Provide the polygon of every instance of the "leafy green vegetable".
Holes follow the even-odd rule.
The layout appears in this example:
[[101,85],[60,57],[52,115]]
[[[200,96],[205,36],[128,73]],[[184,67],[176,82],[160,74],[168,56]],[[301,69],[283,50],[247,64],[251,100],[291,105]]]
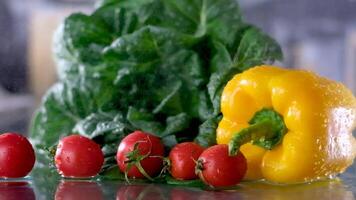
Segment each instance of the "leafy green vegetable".
[[134,130],[141,129],[161,137],[166,147],[169,148],[182,141],[194,140],[206,147],[215,144],[215,131],[220,119],[220,96],[225,85],[235,74],[254,66],[282,59],[282,52],[277,43],[259,29],[244,22],[240,14],[239,7],[236,0],[104,0],[98,3],[95,11],[90,15],[76,13],[67,17],[56,33],[54,41],[54,51],[58,68],[59,81],[47,92],[40,107],[34,116],[30,132],[32,140],[37,147],[49,147],[55,145],[61,137],[74,133],[81,134],[93,139],[102,146],[105,156],[105,164],[103,173],[115,166],[115,155],[118,145],[122,138]]
[[201,125],[199,130],[199,134],[196,138],[195,141],[201,145],[205,147],[208,147],[213,145],[216,144],[216,130],[221,119],[221,116],[217,116],[207,120]]
[[125,181],[125,177],[124,173],[121,172],[118,167],[114,166],[116,167],[112,167],[104,171],[100,174],[101,176],[100,178],[104,180],[116,180]]
[[253,66],[260,65],[258,64],[264,63],[268,64],[272,63],[276,60],[280,60],[283,58],[281,50],[276,41],[264,33],[259,29],[255,27],[251,27],[245,31],[243,35],[236,53],[234,56],[234,60],[233,62],[237,64],[237,67],[241,70],[245,70]]

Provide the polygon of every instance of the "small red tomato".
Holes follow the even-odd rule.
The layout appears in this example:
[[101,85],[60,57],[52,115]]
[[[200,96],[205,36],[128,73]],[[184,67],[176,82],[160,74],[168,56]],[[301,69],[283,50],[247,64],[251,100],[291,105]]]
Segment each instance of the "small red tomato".
[[197,144],[193,142],[184,142],[186,143],[181,143],[176,145],[171,151],[169,155],[169,157],[171,164],[171,175],[176,179],[185,180],[189,180],[198,178],[198,177],[195,173],[195,165],[196,165],[195,161],[197,161],[199,157],[204,150],[204,148]]
[[59,173],[65,177],[77,177],[81,178],[90,177],[97,175],[101,169],[104,161],[104,157],[102,152],[100,146],[90,139],[83,136],[77,135],[71,135],[61,139],[57,147],[55,158],[55,164]]
[[223,144],[213,146],[205,150],[200,156],[198,160],[197,169],[200,178],[208,185],[215,187],[224,187],[233,186],[239,183],[244,176],[246,172],[247,168],[247,163],[245,158],[240,152],[235,156],[229,156],[228,151],[228,145]]
[[35,161],[35,153],[32,146],[26,137],[20,135],[15,133],[5,133],[0,135],[0,178],[18,178],[26,176],[32,169],[34,165]]
[[[140,164],[144,170],[149,176],[153,176],[159,173],[163,166],[164,147],[159,138],[150,134],[139,131],[135,131],[124,138],[119,145],[116,157],[117,162],[119,167],[122,172],[127,172],[128,177],[139,178],[144,178],[145,176],[141,173],[137,167],[138,164]],[[133,164],[130,169],[127,168],[129,163]],[[141,157],[144,156],[144,158]]]

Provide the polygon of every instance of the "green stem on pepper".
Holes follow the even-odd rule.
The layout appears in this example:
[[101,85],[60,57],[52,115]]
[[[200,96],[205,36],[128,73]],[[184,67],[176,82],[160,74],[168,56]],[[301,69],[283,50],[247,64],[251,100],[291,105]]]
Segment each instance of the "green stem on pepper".
[[287,131],[287,129],[282,116],[274,110],[269,108],[264,108],[257,112],[249,122],[250,126],[239,131],[239,132],[235,133],[229,144],[229,155],[233,156],[237,154],[241,146],[246,143],[252,142],[252,144],[259,146],[268,150],[270,150],[280,143],[284,136]]

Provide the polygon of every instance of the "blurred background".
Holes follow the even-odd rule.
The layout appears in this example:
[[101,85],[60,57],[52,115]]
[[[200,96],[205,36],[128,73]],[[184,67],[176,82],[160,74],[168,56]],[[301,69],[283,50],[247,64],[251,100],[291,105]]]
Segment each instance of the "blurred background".
[[[60,22],[70,13],[76,11],[89,12],[93,9],[94,1],[85,0],[0,0],[0,132],[11,131],[26,133],[30,117],[42,96],[50,85],[56,81],[55,65],[52,58],[51,46],[52,34]],[[356,94],[356,0],[252,0],[239,0],[244,16],[248,21],[257,25],[270,34],[280,43],[285,54],[284,66],[298,68],[309,69],[329,78],[343,82]]]

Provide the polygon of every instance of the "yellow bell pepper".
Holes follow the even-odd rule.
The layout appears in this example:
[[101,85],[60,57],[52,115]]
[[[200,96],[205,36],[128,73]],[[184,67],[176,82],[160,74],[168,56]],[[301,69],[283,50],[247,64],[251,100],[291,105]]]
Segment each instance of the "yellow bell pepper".
[[352,93],[340,83],[323,78],[311,72],[300,70],[285,69],[272,66],[259,66],[236,75],[225,87],[221,99],[221,109],[223,116],[217,130],[217,143],[222,144],[229,144],[231,155],[239,150],[244,154],[247,160],[248,170],[244,179],[263,179],[277,183],[294,183],[310,181],[331,177],[343,172],[346,168],[352,164],[356,154],[356,141],[351,132],[356,127],[356,100]]

